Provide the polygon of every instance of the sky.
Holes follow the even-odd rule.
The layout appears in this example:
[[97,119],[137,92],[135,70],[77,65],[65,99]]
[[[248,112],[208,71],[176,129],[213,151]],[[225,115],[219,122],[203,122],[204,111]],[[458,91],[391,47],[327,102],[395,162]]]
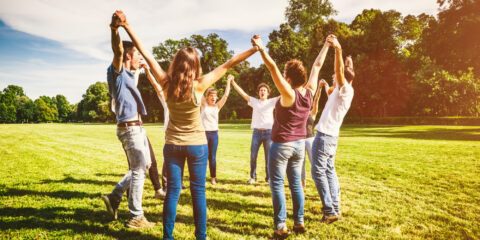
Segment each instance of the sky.
[[[0,0],[0,91],[9,85],[22,86],[27,96],[33,100],[43,95],[50,96],[65,95],[70,103],[78,103],[90,84],[100,81],[106,81],[106,70],[111,62],[113,56],[110,45],[110,30],[108,26],[114,11],[119,9],[124,11],[133,29],[148,49],[168,39],[181,39],[196,34],[206,35],[214,32],[227,41],[229,49],[239,53],[251,47],[250,38],[255,34],[260,34],[266,45],[268,38],[268,34],[285,22],[284,12],[289,0],[184,0],[180,1],[170,0],[149,0],[137,1],[113,0],[107,1],[89,0],[75,1],[53,0]],[[421,13],[436,15],[438,8],[436,0],[330,0],[338,13],[333,18],[338,21],[349,23],[364,9],[376,8],[384,11],[394,9],[405,15],[410,14],[417,15]],[[263,60],[256,54],[248,59],[252,66],[258,66]],[[128,39],[127,35],[121,30],[121,39]]]

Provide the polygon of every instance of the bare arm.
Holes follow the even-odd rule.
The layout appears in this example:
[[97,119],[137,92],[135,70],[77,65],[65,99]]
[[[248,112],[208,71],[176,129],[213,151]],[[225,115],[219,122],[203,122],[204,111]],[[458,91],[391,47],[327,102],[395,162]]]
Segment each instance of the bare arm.
[[334,35],[330,35],[328,40],[331,45],[335,48],[335,63],[334,65],[335,73],[337,80],[338,88],[340,89],[345,83],[346,82],[344,74],[344,65],[341,46],[337,39]]
[[156,81],[152,75],[148,66],[148,65],[145,64],[140,67],[144,68],[146,74],[148,79],[152,85],[158,96],[159,97],[165,100],[163,90],[160,84]]
[[153,55],[144,48],[143,44],[137,36],[133,31],[133,30],[127,21],[125,15],[122,11],[118,11],[114,14],[118,14],[117,15],[121,21],[121,26],[123,26],[127,33],[130,37],[135,46],[145,59],[150,68],[150,70],[153,75],[158,82],[163,86],[167,80],[167,75],[165,72],[154,58]]
[[234,78],[232,75],[228,75],[227,79],[227,83],[224,94],[220,100],[216,104],[219,110],[223,107],[226,102],[230,92],[230,88],[231,82]]
[[329,47],[329,44],[326,40],[325,42],[322,49],[321,50],[312,66],[312,67],[308,82],[307,81],[306,87],[307,89],[311,89],[314,95],[317,89],[318,76],[320,71],[322,67],[328,51]]
[[233,80],[232,79],[232,84],[234,88],[239,94],[243,98],[248,102],[250,102],[250,96],[244,92],[244,90]]
[[257,47],[252,47],[252,48],[246,51],[235,56],[231,59],[225,63],[216,68],[207,74],[200,77],[198,80],[199,83],[195,86],[195,90],[198,92],[203,93],[208,87],[212,85],[222,77],[228,70],[244,60],[249,57],[257,51]]
[[111,45],[114,55],[113,59],[112,64],[116,71],[119,72],[122,70],[123,54],[124,49],[123,48],[122,42],[121,42],[118,30],[118,24],[119,20],[115,13],[114,13],[112,17],[112,20],[110,25],[111,31]]
[[290,106],[294,103],[295,99],[295,92],[287,81],[283,78],[282,74],[273,60],[269,55],[264,49],[263,43],[258,35],[255,35],[252,39],[252,43],[259,47],[262,58],[264,62],[271,74],[274,83],[281,95],[281,102],[282,106]]
[[329,91],[330,86],[329,86],[327,82],[326,81],[324,87],[325,85],[325,92],[327,95],[328,98],[330,96]]
[[313,102],[311,113],[310,113],[313,119],[314,117],[314,120],[318,112],[318,104],[321,94],[321,88],[327,84],[325,80],[323,79],[321,79],[317,85],[317,87],[315,95]]

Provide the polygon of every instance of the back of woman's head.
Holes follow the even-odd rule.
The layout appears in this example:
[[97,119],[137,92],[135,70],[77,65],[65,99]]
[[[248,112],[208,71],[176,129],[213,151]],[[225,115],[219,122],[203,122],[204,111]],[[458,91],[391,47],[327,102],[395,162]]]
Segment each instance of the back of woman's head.
[[196,50],[192,47],[183,47],[175,54],[170,64],[168,75],[169,78],[168,83],[168,98],[172,98],[176,102],[182,102],[188,100],[191,96],[192,91],[193,81],[199,77],[201,73],[200,59]]
[[302,62],[296,59],[292,59],[287,62],[284,69],[285,77],[290,79],[290,84],[292,88],[296,88],[301,86],[305,84],[307,81],[307,74]]

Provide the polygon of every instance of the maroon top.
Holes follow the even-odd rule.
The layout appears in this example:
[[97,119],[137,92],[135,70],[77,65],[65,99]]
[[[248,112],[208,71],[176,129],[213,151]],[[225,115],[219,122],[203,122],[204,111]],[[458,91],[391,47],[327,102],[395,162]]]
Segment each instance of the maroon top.
[[311,92],[308,88],[306,91],[305,96],[302,96],[298,90],[294,88],[295,94],[295,101],[293,105],[289,107],[285,107],[281,106],[280,100],[277,101],[275,108],[274,123],[272,129],[271,138],[273,142],[282,143],[304,139],[306,138],[306,124],[308,116],[309,116],[312,103],[311,96]]

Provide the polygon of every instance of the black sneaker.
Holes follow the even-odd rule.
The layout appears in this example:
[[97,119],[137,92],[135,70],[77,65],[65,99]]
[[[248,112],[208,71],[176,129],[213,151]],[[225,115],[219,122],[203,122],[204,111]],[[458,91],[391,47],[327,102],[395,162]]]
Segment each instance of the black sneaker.
[[120,202],[115,200],[111,197],[111,194],[107,194],[102,197],[102,199],[104,202],[106,206],[108,212],[110,212],[113,216],[116,221],[117,218],[118,209]]

